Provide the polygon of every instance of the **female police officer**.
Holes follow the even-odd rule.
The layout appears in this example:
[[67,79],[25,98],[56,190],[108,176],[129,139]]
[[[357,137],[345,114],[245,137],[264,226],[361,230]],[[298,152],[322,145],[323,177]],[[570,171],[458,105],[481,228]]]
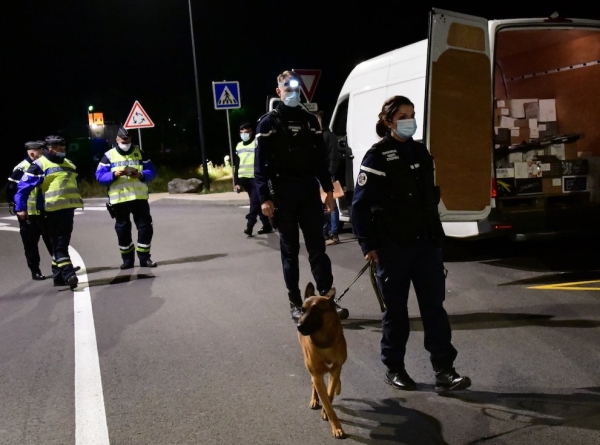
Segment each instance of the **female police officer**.
[[386,305],[382,325],[381,358],[387,369],[385,381],[397,389],[415,390],[417,386],[405,370],[404,358],[410,329],[407,305],[411,281],[415,290],[424,329],[424,347],[429,352],[436,378],[435,388],[437,392],[468,388],[471,383],[469,377],[461,377],[452,366],[458,353],[451,343],[451,330],[447,314],[443,306],[445,295],[445,273],[441,250],[443,231],[437,209],[439,190],[434,184],[434,168],[433,159],[425,145],[412,139],[416,126],[413,103],[405,96],[394,96],[384,102],[375,130],[382,139],[365,154],[357,180],[352,207],[353,228],[366,260],[376,262],[377,281]]

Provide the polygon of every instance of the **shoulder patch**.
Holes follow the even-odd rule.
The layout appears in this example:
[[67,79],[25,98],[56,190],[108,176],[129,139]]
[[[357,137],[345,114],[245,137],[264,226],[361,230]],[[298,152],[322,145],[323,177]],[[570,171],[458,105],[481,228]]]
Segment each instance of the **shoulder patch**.
[[360,173],[357,178],[357,182],[359,186],[364,186],[367,182],[367,175],[364,173]]

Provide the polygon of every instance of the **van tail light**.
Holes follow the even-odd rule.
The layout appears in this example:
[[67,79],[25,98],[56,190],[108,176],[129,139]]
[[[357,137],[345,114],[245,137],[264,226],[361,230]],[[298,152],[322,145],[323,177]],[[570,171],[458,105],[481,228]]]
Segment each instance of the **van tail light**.
[[491,198],[495,198],[497,197],[496,180],[496,179],[492,177],[491,184]]

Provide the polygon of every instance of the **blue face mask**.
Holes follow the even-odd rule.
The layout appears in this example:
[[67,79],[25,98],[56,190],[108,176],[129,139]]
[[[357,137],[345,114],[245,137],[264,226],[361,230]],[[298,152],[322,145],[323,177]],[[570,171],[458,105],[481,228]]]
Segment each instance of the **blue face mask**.
[[242,141],[246,142],[247,141],[250,139],[250,134],[248,133],[240,133],[240,138],[241,136]]
[[299,105],[300,101],[300,96],[298,91],[291,91],[293,92],[285,93],[284,100],[284,104],[287,106],[292,107],[296,107]]
[[397,121],[397,127],[394,131],[396,135],[403,139],[407,139],[411,137],[415,134],[417,126],[416,121],[413,117],[412,119],[405,119]]

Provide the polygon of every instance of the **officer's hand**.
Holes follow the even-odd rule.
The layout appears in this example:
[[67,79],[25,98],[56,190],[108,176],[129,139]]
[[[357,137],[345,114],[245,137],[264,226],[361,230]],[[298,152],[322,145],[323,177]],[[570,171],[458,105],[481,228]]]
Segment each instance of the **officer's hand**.
[[26,220],[28,216],[28,212],[26,211],[18,211],[17,214],[18,218],[22,220]]
[[235,185],[234,187],[234,191],[239,192],[241,189],[240,185]]
[[129,174],[129,176],[134,178],[141,179],[142,175],[141,171],[135,170]]
[[114,176],[117,178],[121,177],[126,175],[125,170],[126,169],[122,169],[114,172]]
[[324,213],[327,215],[331,214],[335,207],[335,202],[333,196],[333,192],[329,190],[326,195],[324,206]]
[[367,253],[365,256],[365,260],[367,261],[371,261],[371,260],[377,263],[378,261],[378,256],[376,250],[372,250],[368,252]]
[[267,216],[269,218],[273,218],[274,214],[274,205],[273,201],[269,200],[268,200],[261,204],[261,208],[263,215]]

